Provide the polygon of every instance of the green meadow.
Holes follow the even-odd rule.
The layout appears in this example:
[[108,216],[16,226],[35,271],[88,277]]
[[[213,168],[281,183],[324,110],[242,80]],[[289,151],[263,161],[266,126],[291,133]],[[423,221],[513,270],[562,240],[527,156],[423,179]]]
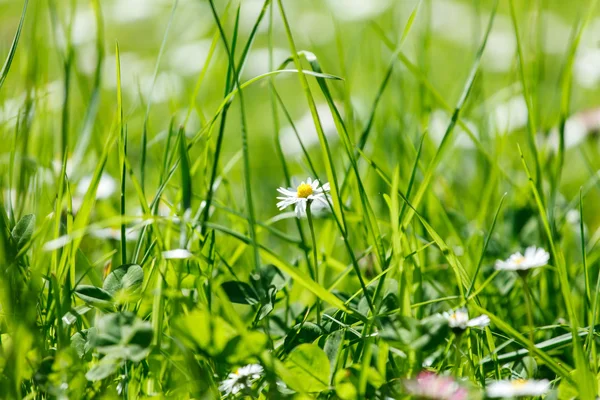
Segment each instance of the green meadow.
[[405,399],[456,400],[501,398],[596,400],[600,389],[600,4],[593,0],[0,0],[0,399]]

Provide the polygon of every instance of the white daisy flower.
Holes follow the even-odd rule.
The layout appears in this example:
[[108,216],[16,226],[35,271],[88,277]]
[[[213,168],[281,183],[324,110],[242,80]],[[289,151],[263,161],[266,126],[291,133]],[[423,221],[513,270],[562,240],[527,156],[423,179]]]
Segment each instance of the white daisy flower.
[[[109,198],[117,189],[117,183],[114,178],[107,174],[102,174],[98,183],[96,194],[96,199],[100,200]],[[93,178],[91,175],[89,175],[82,178],[78,184],[76,194],[81,197],[85,196]]]
[[519,252],[512,254],[506,261],[498,260],[496,263],[495,268],[499,270],[503,270],[524,271],[532,268],[541,267],[547,265],[550,257],[548,252],[541,248],[538,248],[534,246],[530,246],[525,250],[525,254],[523,255]]
[[443,315],[447,320],[450,328],[456,330],[463,331],[470,327],[475,327],[482,328],[488,326],[490,323],[490,318],[486,315],[482,315],[473,319],[469,319],[468,311],[464,308],[460,308],[450,313],[448,312],[444,312]]
[[225,395],[236,394],[242,390],[250,388],[253,382],[261,377],[263,370],[262,366],[255,364],[250,364],[239,368],[234,372],[229,374],[227,378],[220,383],[219,388]]
[[276,190],[285,197],[276,197],[280,201],[276,204],[280,211],[291,205],[295,205],[295,211],[298,218],[300,218],[306,214],[306,208],[309,201],[317,201],[321,203],[325,206],[329,207],[327,199],[327,193],[330,189],[329,182],[321,186],[318,180],[313,180],[309,177],[306,182],[302,182],[295,190],[291,188],[288,189],[281,187]]
[[519,379],[515,380],[510,380],[496,381],[490,384],[487,388],[486,393],[488,397],[495,398],[517,397],[532,396],[540,396],[546,394],[550,388],[550,382],[547,380],[530,380]]

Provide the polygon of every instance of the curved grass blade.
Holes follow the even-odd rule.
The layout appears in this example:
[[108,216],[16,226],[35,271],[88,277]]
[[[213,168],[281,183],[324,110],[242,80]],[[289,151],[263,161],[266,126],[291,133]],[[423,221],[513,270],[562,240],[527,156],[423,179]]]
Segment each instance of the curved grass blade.
[[22,11],[19,23],[8,54],[4,64],[0,72],[0,91],[4,83],[11,67],[18,45],[24,23],[29,0],[25,0]]
[[471,284],[468,289],[466,295],[467,299],[470,295],[476,282],[478,274],[480,270],[486,251],[494,230],[498,216],[501,210],[502,206],[507,194],[505,193],[502,197],[499,205],[494,216],[490,229],[486,237],[481,253]]

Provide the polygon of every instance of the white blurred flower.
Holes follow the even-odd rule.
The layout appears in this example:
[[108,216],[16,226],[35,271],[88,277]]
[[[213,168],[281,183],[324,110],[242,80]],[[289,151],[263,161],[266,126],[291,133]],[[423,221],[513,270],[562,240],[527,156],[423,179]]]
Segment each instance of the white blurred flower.
[[546,54],[561,55],[566,51],[569,44],[571,33],[571,26],[564,21],[566,20],[552,11],[544,10],[541,14],[542,22],[543,26],[552,27],[552,29],[544,29],[542,43],[542,48]]
[[349,21],[370,20],[387,10],[392,3],[391,0],[327,0],[327,4],[332,12],[335,13],[336,18],[343,20]]
[[[250,78],[269,72],[269,64],[270,50],[267,48],[257,48],[250,52],[244,66],[242,73],[243,77]],[[277,47],[273,49],[273,69],[277,69],[285,59],[289,57],[289,50]]]
[[528,119],[528,111],[524,96],[520,95],[511,98],[507,102],[500,104],[492,111],[491,120],[491,126],[492,130],[501,134],[511,132],[522,128],[526,126]]
[[408,394],[412,395],[420,399],[439,400],[466,400],[468,397],[468,393],[466,389],[459,385],[460,384],[451,377],[441,376],[431,372],[423,371],[414,379],[404,381],[404,386]]
[[[139,84],[141,77],[150,75],[152,77],[154,68],[153,63],[140,57],[137,53],[131,52],[121,52],[119,56],[120,61],[121,79],[121,84],[123,91],[129,95],[137,96],[139,92]],[[111,90],[117,89],[116,70],[116,55],[110,54],[104,59],[102,72],[103,76],[102,82],[104,87]],[[147,95],[144,91],[142,94]]]
[[[91,236],[99,239],[103,239],[120,240],[121,238],[121,233],[120,229],[112,228],[103,228],[101,229],[94,230],[90,232]],[[126,241],[135,241],[139,236],[139,231],[134,230],[130,229],[126,229]]]
[[473,319],[469,319],[468,311],[464,308],[460,308],[450,313],[448,312],[444,312],[443,315],[448,321],[449,327],[454,330],[454,329],[463,331],[470,327],[475,327],[482,328],[488,326],[490,323],[490,318],[486,315],[482,315]]
[[[308,112],[299,119],[294,121],[294,125],[303,144],[307,148],[319,144],[319,138],[314,123],[312,113]],[[281,144],[283,152],[287,155],[295,155],[302,154],[302,149],[292,126],[287,126],[280,129]],[[323,131],[328,140],[337,139],[337,131],[334,119],[327,104],[321,104],[317,106],[317,111]]]
[[[441,109],[437,109],[430,114],[429,125],[428,129],[432,138],[438,145],[442,140],[450,123],[451,119],[450,115],[445,111]],[[459,126],[454,126],[454,146],[462,148],[471,149],[475,147],[473,142],[465,130]],[[479,132],[476,126],[471,122],[463,118],[463,121],[475,137],[479,137]]]
[[186,249],[174,249],[172,250],[164,251],[163,250],[162,255],[164,259],[185,259],[190,258],[194,255],[191,252]]
[[548,392],[550,388],[550,384],[548,380],[530,380],[518,379],[516,380],[511,380],[495,381],[488,386],[486,392],[487,396],[493,398],[499,398],[533,396],[541,396]]
[[475,20],[473,7],[465,3],[451,0],[438,0],[431,9],[431,27],[437,34],[442,35],[443,39],[465,47],[471,47],[476,40],[474,22]]
[[229,374],[227,378],[220,383],[219,388],[226,395],[235,394],[247,388],[250,388],[253,382],[261,377],[263,370],[262,366],[255,364],[250,364],[237,369],[235,372]]
[[[110,175],[106,174],[102,174],[98,183],[96,194],[96,199],[100,199],[98,200],[109,198],[116,190],[117,186],[117,182]],[[83,197],[86,193],[91,183],[93,177],[89,175],[82,178],[77,186],[76,192],[78,196]]]
[[115,1],[109,12],[105,13],[110,20],[119,23],[130,23],[142,20],[147,19],[161,12],[160,2],[151,0],[129,0],[125,1],[119,0],[121,1]]
[[581,219],[581,215],[579,211],[580,210],[571,209],[566,213],[565,217],[567,222],[573,225],[578,226],[579,226]]
[[[565,144],[565,148],[567,149],[580,145],[591,134],[598,131],[600,128],[600,108],[592,108],[577,113],[568,118],[565,123],[565,130],[564,134]],[[548,139],[549,146],[556,151],[559,147],[559,127],[554,127],[550,132]]]
[[508,29],[502,30],[498,29],[492,31],[489,36],[487,41],[482,60],[484,69],[499,73],[509,71],[513,65],[517,48],[514,33]]
[[547,265],[550,257],[548,252],[541,248],[538,248],[534,246],[530,246],[525,251],[524,256],[519,252],[512,254],[506,261],[498,260],[496,263],[495,268],[499,270],[504,270],[523,271]]
[[328,202],[326,196],[330,189],[329,182],[321,186],[318,180],[313,180],[309,177],[306,182],[302,182],[295,190],[291,188],[288,189],[281,187],[276,190],[284,197],[276,197],[280,201],[276,204],[280,211],[291,205],[295,205],[295,211],[298,218],[300,218],[306,214],[306,208],[309,201],[316,201],[328,206]]
[[331,16],[317,12],[303,12],[297,19],[299,26],[310,26],[312,29],[301,30],[298,32],[300,35],[300,40],[317,45],[325,45],[333,40],[335,32]]
[[184,75],[197,75],[203,67],[211,47],[211,40],[206,39],[179,45],[169,52],[168,62],[171,68],[178,73]]
[[24,105],[25,98],[24,94],[15,98],[7,99],[2,103],[0,101],[0,126],[6,124],[5,128],[10,128],[16,125],[20,111]]
[[86,8],[84,9],[78,9],[74,17],[72,24],[71,33],[72,41],[74,45],[80,45],[94,41],[96,37],[96,18],[94,12],[91,8]]
[[594,89],[600,81],[600,49],[594,48],[590,48],[579,51],[576,57],[573,74],[575,79],[580,86],[589,89]]
[[157,75],[155,82],[154,79],[154,74],[148,74],[140,77],[140,87],[146,99],[151,98],[153,103],[158,103],[167,102],[176,98],[182,94],[184,90],[184,84],[181,76],[172,72],[162,72]]

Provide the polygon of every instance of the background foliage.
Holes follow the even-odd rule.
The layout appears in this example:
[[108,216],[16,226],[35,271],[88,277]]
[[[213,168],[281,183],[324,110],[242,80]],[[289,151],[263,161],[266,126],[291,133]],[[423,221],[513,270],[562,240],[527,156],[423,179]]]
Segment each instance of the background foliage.
[[[477,399],[489,381],[514,377],[549,379],[554,387],[548,398],[596,398],[598,368],[596,324],[600,260],[600,149],[597,132],[600,127],[600,16],[596,1],[318,0],[200,0],[22,1],[0,0],[0,54],[6,59],[0,72],[0,184],[2,188],[0,224],[0,398],[219,398],[219,383],[243,364],[259,363],[266,371],[246,395],[265,398],[403,398],[403,382],[424,368],[459,377]],[[297,219],[292,209],[277,211],[276,188],[292,186],[309,176],[331,184],[331,209],[314,210],[315,244],[306,219]],[[517,274],[494,271],[494,262],[532,244],[551,252],[550,265],[529,275],[535,330],[530,332],[523,288]],[[463,306],[491,317],[491,327],[468,331],[459,342],[439,313]]]

